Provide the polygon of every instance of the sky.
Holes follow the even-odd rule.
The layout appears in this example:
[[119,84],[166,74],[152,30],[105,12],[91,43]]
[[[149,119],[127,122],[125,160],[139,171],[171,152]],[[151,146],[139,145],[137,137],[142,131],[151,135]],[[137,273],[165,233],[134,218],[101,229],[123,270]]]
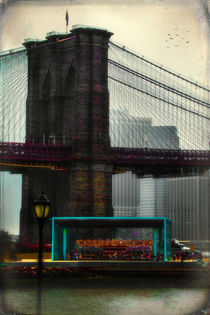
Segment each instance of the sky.
[[121,44],[179,73],[203,84],[206,85],[207,79],[208,37],[209,37],[208,18],[202,4],[206,1],[198,0],[138,0],[134,1],[130,0],[96,1],[81,0],[79,1],[24,1],[10,8],[4,15],[2,21],[1,44],[1,50],[5,50],[21,46],[25,38],[33,38],[44,39],[46,34],[51,31],[65,32],[65,13],[67,8],[69,13],[69,29],[76,24],[84,24],[92,26],[97,26],[105,28],[114,33],[111,40]]
[[[6,50],[20,47],[26,38],[31,38],[44,39],[47,33],[51,31],[65,32],[66,28],[65,23],[65,14],[67,8],[69,13],[69,30],[73,25],[80,24],[105,28],[114,33],[111,40],[127,47],[153,61],[184,76],[202,84],[207,85],[209,80],[208,73],[210,73],[208,57],[209,49],[209,18],[207,10],[204,5],[210,1],[194,0],[120,0],[106,0],[54,1],[26,1],[19,2],[8,8],[1,18],[1,31],[0,50]],[[5,178],[6,187],[5,192],[6,207],[4,213],[4,218],[5,228],[11,233],[18,234],[19,230],[19,215],[21,195],[20,177],[7,174]]]

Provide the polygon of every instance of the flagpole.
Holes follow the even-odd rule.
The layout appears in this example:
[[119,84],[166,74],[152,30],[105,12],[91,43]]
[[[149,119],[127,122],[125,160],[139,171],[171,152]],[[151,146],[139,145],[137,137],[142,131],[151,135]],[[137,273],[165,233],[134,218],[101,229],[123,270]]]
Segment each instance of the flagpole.
[[66,35],[68,32],[68,26],[69,18],[68,11],[66,8],[66,17],[65,15],[66,23]]

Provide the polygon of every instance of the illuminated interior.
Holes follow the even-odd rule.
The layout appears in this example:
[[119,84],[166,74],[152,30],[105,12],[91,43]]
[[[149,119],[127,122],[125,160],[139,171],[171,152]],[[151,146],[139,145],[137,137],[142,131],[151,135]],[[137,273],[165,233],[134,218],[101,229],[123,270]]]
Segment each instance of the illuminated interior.
[[[159,260],[166,261],[168,256],[172,256],[171,240],[172,238],[172,221],[164,217],[52,217],[52,261],[57,260],[124,260]],[[129,239],[124,239],[117,236],[118,229],[131,229],[135,231],[143,228],[148,228],[152,229],[152,239],[137,239],[134,232]]]

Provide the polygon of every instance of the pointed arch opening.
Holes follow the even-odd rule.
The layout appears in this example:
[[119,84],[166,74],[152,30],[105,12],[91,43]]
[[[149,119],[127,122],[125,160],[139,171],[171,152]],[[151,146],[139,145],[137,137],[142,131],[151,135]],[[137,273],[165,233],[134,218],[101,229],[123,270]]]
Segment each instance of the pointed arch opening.
[[73,98],[73,95],[75,87],[75,70],[73,66],[71,65],[66,76],[64,84],[64,95],[69,98]]
[[64,82],[63,91],[64,91],[63,108],[63,112],[62,114],[63,118],[62,120],[63,124],[62,128],[62,132],[66,140],[66,143],[71,144],[72,140],[72,136],[73,120],[74,120],[73,115],[75,114],[74,107],[74,102],[75,82],[75,76],[76,78],[75,71],[76,73],[75,68],[71,65],[66,75]]
[[48,115],[49,111],[50,95],[51,85],[51,76],[49,71],[48,71],[44,79],[43,84],[41,88],[41,93],[42,93],[41,97],[40,108],[40,136],[43,138],[39,140],[46,142],[49,136],[49,130],[48,125],[49,125],[48,121],[49,119]]

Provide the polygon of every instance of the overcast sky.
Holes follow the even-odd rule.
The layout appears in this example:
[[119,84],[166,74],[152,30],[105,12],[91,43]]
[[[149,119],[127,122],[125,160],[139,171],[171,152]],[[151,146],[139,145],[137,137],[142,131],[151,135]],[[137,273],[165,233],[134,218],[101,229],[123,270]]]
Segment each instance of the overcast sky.
[[5,50],[18,47],[21,45],[25,38],[35,38],[44,39],[47,32],[54,31],[65,32],[65,12],[67,8],[69,12],[69,26],[80,24],[103,27],[114,33],[112,40],[117,42],[157,62],[199,82],[206,85],[207,81],[207,69],[208,41],[209,33],[207,12],[204,5],[205,1],[201,0],[175,0],[171,1],[167,0],[140,0],[136,1],[128,0],[114,1],[105,0],[81,1],[37,1],[24,1],[12,7],[4,14],[1,41],[1,50]]
[[[65,13],[67,8],[69,13],[69,28],[76,24],[83,24],[105,28],[114,33],[111,40],[121,44],[154,61],[202,84],[206,85],[208,81],[207,73],[210,73],[208,59],[209,39],[209,26],[208,13],[205,7],[207,1],[197,0],[153,0],[140,0],[136,1],[130,0],[119,0],[72,1],[60,1],[23,1],[7,9],[1,19],[1,40],[0,44],[1,50],[7,50],[21,46],[25,38],[33,38],[44,39],[46,34],[51,31],[65,32]],[[6,210],[4,215],[6,228],[12,233],[18,233],[19,229],[20,191],[20,177],[10,176],[7,175],[6,183],[7,183],[5,199],[7,202]]]

